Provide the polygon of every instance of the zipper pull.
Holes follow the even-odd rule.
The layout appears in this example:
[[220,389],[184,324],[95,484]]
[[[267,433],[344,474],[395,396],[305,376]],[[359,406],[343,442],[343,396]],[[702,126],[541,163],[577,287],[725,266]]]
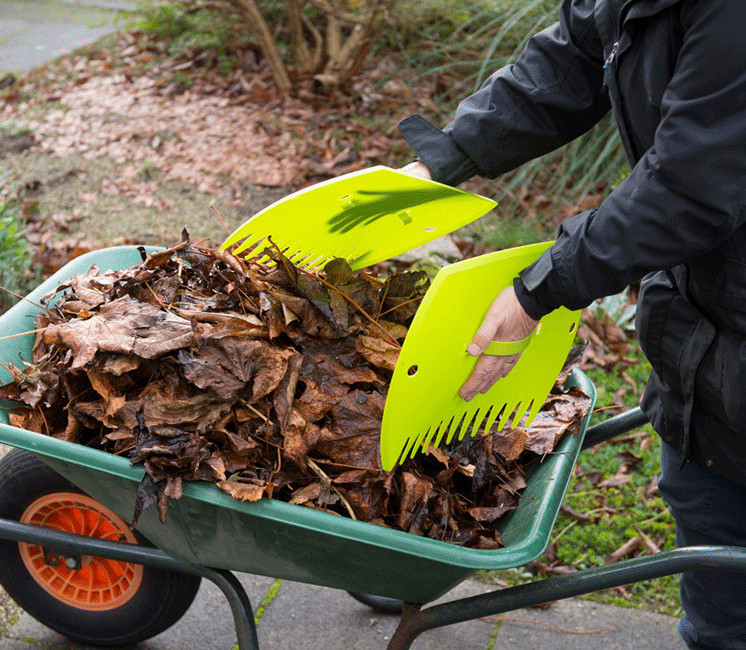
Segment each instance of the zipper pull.
[[609,56],[605,62],[602,69],[606,70],[612,62],[615,56],[618,49],[618,41],[613,44],[612,49]]
[[613,44],[612,49],[609,56],[604,63],[603,68],[603,78],[602,87],[607,88],[608,84],[609,66],[613,61],[617,51],[618,47],[618,41]]

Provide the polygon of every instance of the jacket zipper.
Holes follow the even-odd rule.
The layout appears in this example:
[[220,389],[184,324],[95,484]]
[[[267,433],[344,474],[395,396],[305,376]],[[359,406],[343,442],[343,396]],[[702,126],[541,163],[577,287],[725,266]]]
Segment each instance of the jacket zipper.
[[603,86],[608,86],[608,80],[609,68],[614,59],[618,49],[619,42],[617,40],[613,45],[609,56],[604,63],[603,68],[604,72],[603,81]]

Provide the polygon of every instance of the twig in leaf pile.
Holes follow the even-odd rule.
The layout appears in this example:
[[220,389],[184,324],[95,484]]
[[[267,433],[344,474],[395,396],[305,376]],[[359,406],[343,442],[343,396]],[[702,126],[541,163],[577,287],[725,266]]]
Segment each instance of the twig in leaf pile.
[[331,480],[325,472],[312,460],[306,457],[306,461],[308,465],[322,480],[326,482],[329,486],[337,495],[353,520],[357,519],[351,506],[347,500],[343,495],[331,482]]
[[312,273],[301,268],[300,271],[316,279],[328,288],[338,293],[349,302],[382,333],[385,339],[397,348],[401,350],[401,345],[388,332],[388,331],[360,306],[356,301],[339,289],[315,273]]
[[132,444],[118,451],[114,452],[113,451],[114,455],[121,455],[135,448],[137,444]]
[[388,291],[389,283],[385,283],[383,288],[384,290],[383,295],[379,298],[378,314],[377,312],[376,320],[380,319],[382,315],[381,311],[384,303],[387,296]]
[[51,432],[47,421],[41,406],[39,406],[38,409],[46,430],[47,434],[45,435],[51,435]]
[[379,318],[399,309],[404,306],[412,302],[414,302],[420,299],[419,297],[414,297],[416,298],[412,298],[390,308],[384,312],[379,314]]
[[354,470],[361,470],[371,472],[376,472],[381,473],[385,471],[385,470],[372,467],[366,467],[348,464],[339,463],[324,459],[312,459],[308,458],[308,460],[314,460],[316,463],[320,463],[336,467]]
[[[284,251],[280,249],[277,243],[273,241],[271,237],[267,235],[267,239],[269,243],[280,255],[284,269],[291,278],[295,276],[292,271],[288,264],[289,260],[285,256]],[[303,270],[293,265],[292,265],[294,269],[299,270]],[[286,247],[285,252],[289,249]]]
[[273,422],[267,417],[246,401],[240,401],[243,405],[254,413],[263,420],[268,426],[272,426]]
[[31,300],[24,296],[6,288],[0,285],[0,290],[1,290],[13,296],[31,304],[32,305],[50,314],[50,310],[42,305]]
[[220,222],[227,234],[231,234],[227,227],[220,213],[214,205],[215,204],[211,204],[210,206],[217,216]]
[[15,338],[32,334],[42,333],[46,328],[41,328],[37,329],[20,333],[9,335],[4,337],[0,337],[0,341],[3,341]]

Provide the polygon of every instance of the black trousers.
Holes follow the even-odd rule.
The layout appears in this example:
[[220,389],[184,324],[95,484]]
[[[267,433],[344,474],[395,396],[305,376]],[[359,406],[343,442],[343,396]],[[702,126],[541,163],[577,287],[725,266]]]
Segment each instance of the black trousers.
[[[746,547],[746,488],[712,473],[696,460],[692,460],[680,469],[682,459],[678,452],[664,442],[662,448],[659,490],[668,503],[676,524],[677,545],[681,547],[700,545],[727,545]],[[713,569],[684,572],[681,577],[681,600],[685,614],[679,627],[679,632],[689,648],[698,650],[713,649],[746,650],[746,573]]]

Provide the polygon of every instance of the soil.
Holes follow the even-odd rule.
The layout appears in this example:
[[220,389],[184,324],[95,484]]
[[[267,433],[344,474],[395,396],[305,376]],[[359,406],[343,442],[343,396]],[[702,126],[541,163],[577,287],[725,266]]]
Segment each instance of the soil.
[[147,170],[148,179],[152,192],[145,205],[136,203],[128,196],[99,192],[104,181],[116,174],[120,165],[109,157],[89,159],[75,153],[62,157],[44,152],[29,151],[32,140],[25,135],[0,139],[0,171],[10,172],[9,179],[21,186],[24,196],[36,202],[38,218],[51,224],[62,216],[74,214],[75,218],[67,221],[63,234],[80,233],[102,245],[113,245],[124,241],[167,245],[179,240],[182,228],[187,228],[193,240],[206,238],[216,245],[225,239],[226,232],[212,206],[219,212],[227,227],[231,230],[260,210],[292,191],[293,187],[264,187],[243,183],[241,189],[244,199],[237,204],[229,197],[201,192],[193,185],[185,182],[160,180],[158,170]]
[[60,234],[81,233],[100,244],[131,243],[169,244],[179,240],[186,226],[193,240],[208,238],[214,245],[253,214],[299,187],[377,164],[395,165],[403,153],[410,160],[412,154],[396,129],[397,120],[422,104],[430,91],[426,86],[414,92],[402,81],[389,81],[379,93],[372,86],[390,70],[385,61],[363,75],[355,88],[357,99],[318,97],[302,88],[292,95],[278,93],[264,68],[238,69],[228,76],[213,68],[192,67],[193,61],[177,62],[164,57],[162,45],[144,36],[124,33],[99,49],[79,51],[28,73],[0,92],[0,195],[32,201],[37,222],[66,223]]

